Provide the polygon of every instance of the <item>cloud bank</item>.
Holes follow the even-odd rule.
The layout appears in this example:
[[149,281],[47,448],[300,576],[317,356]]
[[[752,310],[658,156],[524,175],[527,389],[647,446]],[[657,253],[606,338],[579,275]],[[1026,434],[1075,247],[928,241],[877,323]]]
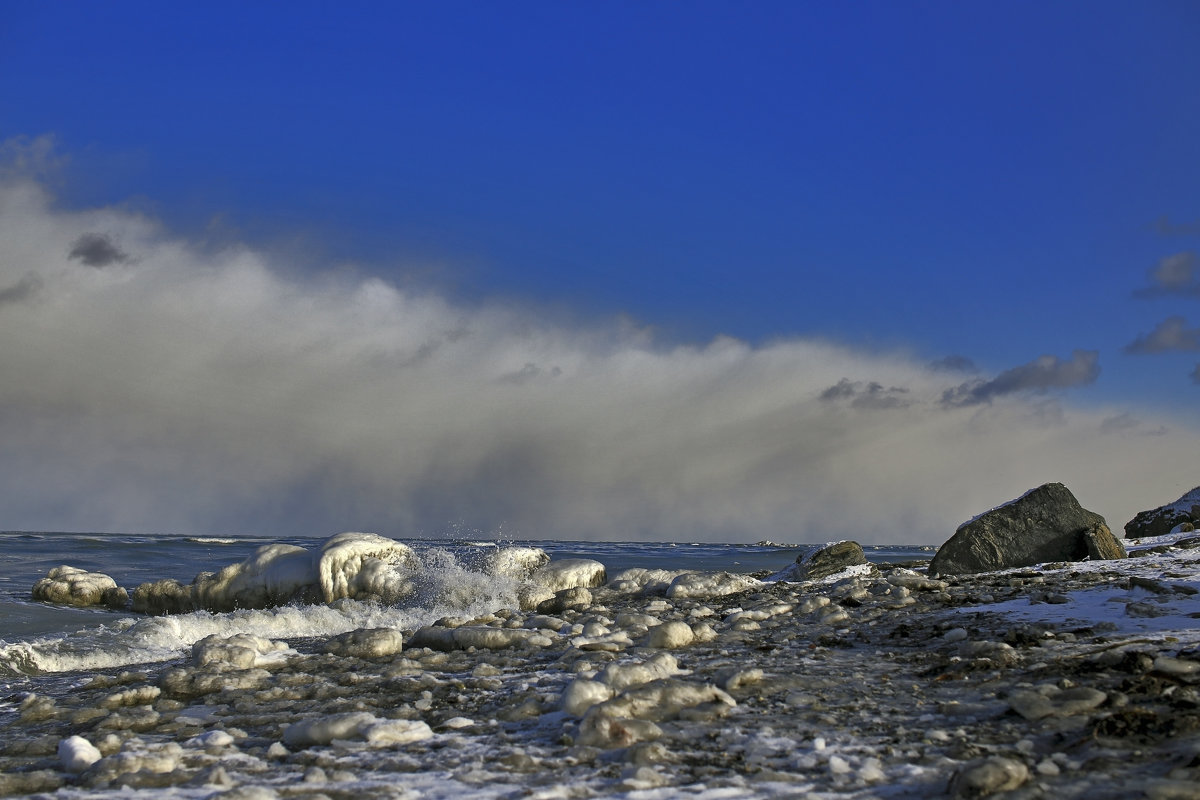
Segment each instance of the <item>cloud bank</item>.
[[629,323],[570,323],[504,304],[469,305],[341,271],[303,276],[249,248],[204,249],[173,236],[152,221],[116,207],[67,212],[39,182],[10,175],[0,178],[0,502],[2,528],[283,535],[366,529],[397,536],[436,534],[455,524],[516,537],[751,541],[764,538],[789,541],[940,542],[964,519],[1046,480],[1061,480],[1118,527],[1136,511],[1174,498],[1196,455],[1197,430],[1164,420],[1174,435],[1133,438],[1132,425],[1112,422],[1122,409],[1045,411],[1057,398],[1038,393],[1087,384],[1098,371],[1096,354],[1079,350],[1068,360],[1046,357],[988,379],[960,385],[944,366],[970,366],[960,355],[936,368],[904,352],[862,352],[821,341],[785,340],[757,347],[726,338],[697,346],[663,343]]
[[1173,351],[1200,351],[1200,329],[1188,329],[1186,320],[1180,316],[1171,316],[1158,325],[1155,329],[1148,334],[1138,337],[1123,349],[1127,354],[1136,355],[1154,354]]

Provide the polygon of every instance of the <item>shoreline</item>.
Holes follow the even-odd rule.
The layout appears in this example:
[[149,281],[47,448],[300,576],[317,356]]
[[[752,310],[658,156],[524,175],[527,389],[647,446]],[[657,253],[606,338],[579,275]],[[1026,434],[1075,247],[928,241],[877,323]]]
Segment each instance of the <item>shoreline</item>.
[[[600,585],[554,613],[505,611],[404,632],[400,649],[374,634],[242,644],[238,654],[185,659],[74,676],[74,691],[26,696],[0,754],[0,795],[61,791],[72,797],[131,797],[141,790],[170,791],[181,797],[610,797],[772,797],[907,798],[1011,792],[1013,797],[1193,797],[1200,773],[1200,546],[1200,537],[1179,534],[1129,543],[1131,559],[1051,564],[934,580],[901,566],[807,583],[763,583],[721,595],[719,579],[685,597]],[[76,734],[98,749],[98,760],[76,773],[67,770],[58,746]]]

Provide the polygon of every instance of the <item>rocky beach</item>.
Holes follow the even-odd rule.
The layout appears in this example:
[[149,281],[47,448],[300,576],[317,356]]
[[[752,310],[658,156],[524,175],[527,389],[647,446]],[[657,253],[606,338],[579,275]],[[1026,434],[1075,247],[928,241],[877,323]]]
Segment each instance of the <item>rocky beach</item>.
[[[527,548],[497,549],[488,573],[514,580],[513,602],[473,616],[450,616],[413,629],[368,625],[335,636],[271,638],[242,633],[201,638],[182,659],[36,678],[32,689],[8,699],[17,710],[0,747],[0,794],[5,796],[251,798],[728,798],[751,797],[876,798],[1200,798],[1200,534],[1195,533],[1200,489],[1134,519],[1121,539],[1051,483],[964,524],[931,563],[869,564],[852,541],[811,548],[772,575],[633,568],[611,575],[594,560],[550,561]],[[316,556],[285,547],[186,584],[164,581],[133,588],[131,606],[144,613],[216,614],[255,603],[362,604],[406,596],[407,554],[367,535],[344,534]],[[81,571],[46,575],[43,600],[111,605],[125,601],[114,583]]]

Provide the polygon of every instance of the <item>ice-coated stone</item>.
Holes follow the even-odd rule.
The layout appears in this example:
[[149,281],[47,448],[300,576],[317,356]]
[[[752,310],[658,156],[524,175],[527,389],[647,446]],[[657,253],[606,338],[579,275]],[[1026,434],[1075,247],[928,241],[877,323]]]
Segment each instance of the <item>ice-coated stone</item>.
[[194,598],[198,607],[217,612],[226,612],[241,608],[263,608],[284,604],[295,598],[303,597],[315,584],[310,553],[303,548],[293,545],[276,543],[261,546],[249,557],[240,563],[229,565],[214,574],[201,574],[193,583]]
[[670,570],[647,568],[629,568],[615,575],[607,586],[612,589],[624,594],[636,594],[659,595],[664,594],[673,580],[691,571],[685,570]]
[[510,578],[517,581],[527,581],[532,574],[550,561],[550,557],[542,548],[515,546],[513,547],[501,547],[488,551],[482,561],[482,568],[485,573]]
[[648,647],[663,649],[671,649],[683,647],[693,643],[695,635],[691,626],[683,621],[674,620],[654,627],[649,630],[646,643]]
[[666,591],[666,597],[670,599],[709,599],[743,592],[763,586],[761,582],[747,575],[725,572],[689,572],[681,575],[673,580]]
[[567,610],[583,611],[590,607],[593,601],[593,595],[588,588],[580,586],[562,590],[558,592],[552,597],[538,604],[537,611],[544,614],[557,614]]
[[1021,716],[1030,721],[1052,716],[1068,716],[1085,713],[1101,705],[1108,698],[1105,692],[1089,687],[1077,687],[1069,689],[1044,693],[1031,690],[1016,690],[1009,695],[1008,700],[1010,707]]
[[614,688],[602,682],[580,678],[576,678],[567,685],[563,692],[561,699],[561,707],[564,712],[572,716],[581,717],[593,706],[609,699],[617,692]]
[[424,647],[434,650],[448,651],[453,650],[463,650],[473,647],[479,649],[498,650],[522,646],[544,647],[550,645],[552,641],[538,631],[520,628],[497,628],[485,626],[466,626],[454,628],[446,628],[438,626],[427,626],[416,630],[410,642],[410,647],[417,648]]
[[793,580],[800,581],[807,580],[818,581],[843,571],[850,567],[867,564],[867,560],[861,545],[854,541],[844,540],[809,549],[796,558]]
[[134,612],[153,615],[186,613],[198,609],[193,585],[185,585],[174,579],[163,579],[144,583],[136,587],[132,595],[131,607]]
[[290,748],[303,748],[316,745],[327,745],[336,740],[361,740],[373,747],[381,747],[418,741],[432,737],[434,733],[424,721],[397,719],[398,720],[380,719],[369,712],[343,712],[302,720],[288,725],[283,732],[283,744]]
[[286,643],[271,640],[243,633],[226,636],[213,634],[200,640],[192,646],[192,662],[199,667],[219,662],[240,669],[247,669],[282,663],[286,653],[292,652]]
[[101,753],[91,742],[80,736],[74,735],[60,741],[57,748],[57,755],[60,763],[65,771],[73,773],[82,772],[101,759]]
[[958,770],[951,780],[949,788],[952,795],[956,797],[979,797],[1002,791],[1010,791],[1023,785],[1029,779],[1029,770],[1025,764],[1012,758],[995,756],[968,763]]
[[46,577],[37,581],[32,588],[32,600],[82,607],[98,606],[102,605],[112,608],[123,608],[129,600],[126,590],[117,586],[112,577],[102,573],[95,573],[65,565],[50,569]]
[[410,574],[420,565],[412,549],[406,545],[372,533],[346,532],[331,537],[323,544],[317,562],[318,580],[324,600],[328,603],[341,598],[355,599],[377,597],[387,603],[409,596],[414,589]]
[[371,628],[352,631],[332,637],[324,645],[325,652],[339,656],[369,659],[387,657],[401,652],[403,648],[403,637],[401,631],[389,628]]
[[656,723],[675,718],[682,710],[708,704],[727,708],[736,706],[736,701],[726,692],[714,686],[667,678],[630,688],[615,697],[592,706],[586,713],[580,723],[578,743],[598,747],[623,747],[637,741],[642,741],[662,735],[658,726],[649,727],[644,723]]
[[551,561],[532,573],[530,577],[531,581],[556,593],[568,589],[579,587],[589,588],[603,585],[607,581],[606,568],[602,563],[591,559],[562,559]]
[[596,676],[596,680],[620,692],[630,687],[681,674],[676,658],[668,653],[657,653],[644,661],[609,664]]
[[948,588],[948,582],[929,578],[912,570],[904,568],[897,568],[887,572],[886,579],[890,585],[904,587],[911,590],[924,591],[942,591]]
[[984,572],[1056,561],[1079,561],[1089,556],[1088,532],[1097,543],[1113,537],[1102,516],[1082,508],[1070,491],[1060,483],[1047,483],[1017,499],[991,510],[960,526],[952,537],[939,548],[929,566],[930,574],[952,575]]

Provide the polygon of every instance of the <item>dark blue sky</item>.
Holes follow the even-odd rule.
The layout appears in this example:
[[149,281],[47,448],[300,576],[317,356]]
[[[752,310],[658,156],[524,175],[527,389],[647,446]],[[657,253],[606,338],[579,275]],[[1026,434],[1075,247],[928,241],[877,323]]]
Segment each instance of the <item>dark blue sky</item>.
[[[880,353],[917,366],[955,355],[979,368],[951,397],[969,405],[1003,397],[1059,401],[1101,416],[1110,431],[1162,432],[1157,413],[1193,425],[1200,384],[1200,8],[1195,2],[497,3],[0,2],[0,140],[10,153],[53,139],[56,165],[40,176],[59,211],[137,211],[200,252],[242,242],[265,254],[279,276],[372,276],[453,310],[521,309],[522,325],[554,325],[552,339],[584,337],[622,317],[655,331],[656,346],[705,345],[721,335],[741,339],[769,362],[780,342],[834,344],[867,360],[811,377],[807,398],[841,397],[864,408],[911,407],[902,390],[861,371]],[[0,305],[49,291],[54,273],[12,264],[0,289]],[[540,354],[515,356],[515,376],[551,375]],[[177,260],[153,268],[181,280]],[[845,393],[826,395],[845,376]]]

